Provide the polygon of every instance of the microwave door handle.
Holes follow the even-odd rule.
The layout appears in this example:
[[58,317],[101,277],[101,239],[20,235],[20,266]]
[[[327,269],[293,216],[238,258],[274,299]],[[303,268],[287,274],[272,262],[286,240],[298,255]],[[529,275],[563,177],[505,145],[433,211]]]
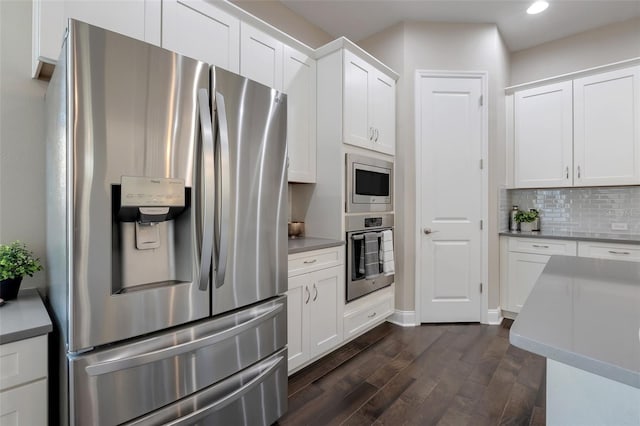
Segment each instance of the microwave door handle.
[[230,208],[231,204],[230,187],[230,164],[229,141],[227,116],[224,98],[222,94],[216,92],[215,97],[216,111],[218,119],[220,162],[219,166],[220,186],[220,197],[218,201],[220,204],[216,209],[217,229],[219,233],[219,241],[217,247],[217,267],[215,281],[216,288],[220,288],[224,283],[226,272],[228,249]]
[[203,206],[201,207],[202,237],[200,255],[199,290],[204,291],[208,290],[209,278],[209,273],[211,268],[213,243],[213,223],[214,207],[213,192],[215,183],[214,172],[214,144],[213,139],[214,135],[212,126],[211,115],[209,107],[209,97],[207,89],[199,89],[198,94],[198,98],[202,144],[202,177],[200,192]]

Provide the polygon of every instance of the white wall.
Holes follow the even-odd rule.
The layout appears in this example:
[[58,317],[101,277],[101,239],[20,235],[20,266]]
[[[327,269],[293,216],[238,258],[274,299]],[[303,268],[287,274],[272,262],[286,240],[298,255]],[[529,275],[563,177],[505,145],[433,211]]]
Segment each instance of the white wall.
[[281,2],[272,0],[229,0],[234,4],[255,16],[313,48],[319,47],[335,39],[327,33],[304,18],[286,7]]
[[[31,1],[0,0],[0,243],[5,244],[19,238],[45,263],[45,191],[44,103],[43,99],[47,84],[30,78],[31,68]],[[22,287],[44,287],[45,273],[40,271],[33,278],[25,277]]]
[[[401,75],[398,85],[397,106],[397,132],[396,161],[396,175],[396,204],[396,230],[398,237],[396,282],[397,290],[396,307],[401,310],[415,310],[415,238],[419,231],[415,227],[415,186],[414,77],[416,69],[460,71],[487,71],[489,76],[489,228],[489,309],[499,305],[499,277],[498,200],[497,189],[504,179],[505,149],[504,120],[504,91],[509,73],[509,55],[495,24],[460,24],[407,22],[391,28],[359,42],[360,46],[393,68]],[[398,50],[404,52],[400,56]]]
[[640,56],[640,17],[630,20],[605,26],[513,53],[511,57],[511,76],[509,85],[514,85],[576,71]]

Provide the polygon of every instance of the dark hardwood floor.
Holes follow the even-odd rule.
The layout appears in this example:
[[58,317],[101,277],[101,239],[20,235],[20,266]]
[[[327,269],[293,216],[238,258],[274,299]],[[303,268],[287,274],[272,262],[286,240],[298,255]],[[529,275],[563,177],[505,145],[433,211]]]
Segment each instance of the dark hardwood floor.
[[289,411],[277,424],[283,425],[545,425],[545,359],[512,346],[508,342],[508,323],[500,327],[475,324],[425,325],[406,328],[384,323],[289,378]]

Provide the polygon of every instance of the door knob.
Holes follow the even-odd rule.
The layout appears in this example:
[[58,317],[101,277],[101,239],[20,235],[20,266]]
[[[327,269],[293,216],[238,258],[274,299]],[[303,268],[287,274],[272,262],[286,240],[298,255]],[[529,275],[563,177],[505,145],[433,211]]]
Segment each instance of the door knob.
[[428,235],[434,232],[434,231],[431,230],[431,228],[424,228],[423,232],[424,232],[425,235]]

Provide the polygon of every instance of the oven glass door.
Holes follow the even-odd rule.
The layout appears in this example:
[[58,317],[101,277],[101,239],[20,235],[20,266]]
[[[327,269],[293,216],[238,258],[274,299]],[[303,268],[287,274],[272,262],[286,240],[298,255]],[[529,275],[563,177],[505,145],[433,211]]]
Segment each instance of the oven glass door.
[[[382,230],[391,228],[384,228],[371,231],[365,231],[351,232],[347,233],[347,257],[348,261],[347,268],[347,282],[346,301],[349,302],[363,296],[389,285],[394,282],[394,274],[384,275],[382,263],[378,262],[377,269],[371,265],[367,265],[372,250],[376,250],[378,260],[382,239]],[[376,233],[379,235],[370,242],[375,247],[367,247],[365,237],[366,232]]]

